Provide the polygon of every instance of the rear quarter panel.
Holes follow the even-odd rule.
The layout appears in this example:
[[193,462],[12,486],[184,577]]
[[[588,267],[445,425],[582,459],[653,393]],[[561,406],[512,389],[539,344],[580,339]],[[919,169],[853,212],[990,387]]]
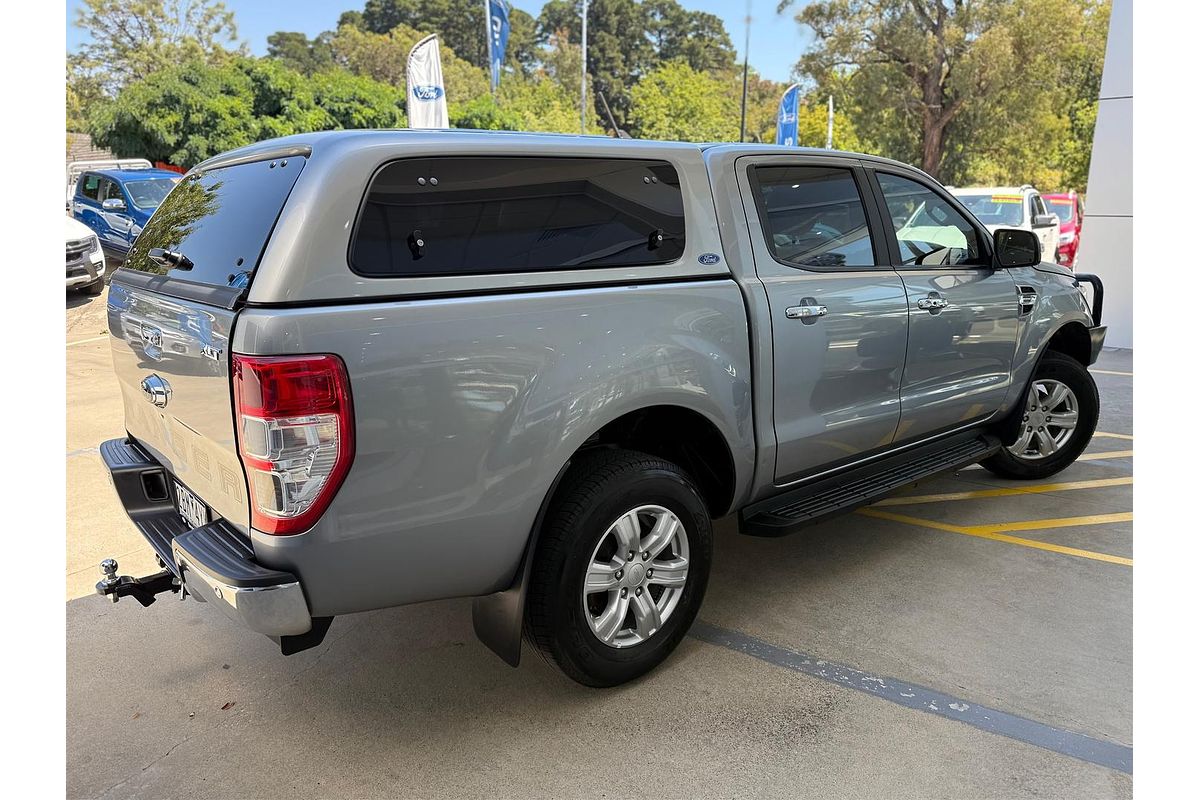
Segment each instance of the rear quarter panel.
[[746,493],[754,466],[748,329],[742,296],[732,279],[722,279],[419,300],[398,300],[302,309],[246,309],[238,319],[233,349],[247,354],[336,353],[345,360],[350,377],[356,426],[356,458],[344,485],[315,528],[294,538],[253,533],[256,556],[265,564],[299,574],[315,615],[336,614],[446,597],[485,594],[508,586],[516,570],[539,507],[555,476],[577,448],[602,426],[629,411],[653,405],[677,405],[703,414],[723,433],[733,455],[738,478],[735,498]]

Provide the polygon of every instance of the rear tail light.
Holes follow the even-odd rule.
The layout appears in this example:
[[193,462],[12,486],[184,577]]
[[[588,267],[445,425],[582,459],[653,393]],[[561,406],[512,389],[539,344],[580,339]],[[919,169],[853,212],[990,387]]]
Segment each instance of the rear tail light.
[[250,490],[252,527],[266,533],[280,535],[300,533],[312,527],[330,503],[348,472],[354,453],[354,432],[349,381],[343,361],[335,355],[315,355],[268,357],[233,354],[233,374],[239,451],[247,473]]

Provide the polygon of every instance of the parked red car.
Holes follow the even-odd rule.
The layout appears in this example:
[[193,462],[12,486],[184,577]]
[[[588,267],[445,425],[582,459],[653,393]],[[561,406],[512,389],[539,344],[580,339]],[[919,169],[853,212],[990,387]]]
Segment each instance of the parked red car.
[[1048,210],[1059,217],[1060,222],[1058,252],[1058,263],[1074,270],[1083,215],[1083,204],[1076,192],[1071,190],[1066,193],[1052,194],[1043,194],[1042,198],[1048,205]]

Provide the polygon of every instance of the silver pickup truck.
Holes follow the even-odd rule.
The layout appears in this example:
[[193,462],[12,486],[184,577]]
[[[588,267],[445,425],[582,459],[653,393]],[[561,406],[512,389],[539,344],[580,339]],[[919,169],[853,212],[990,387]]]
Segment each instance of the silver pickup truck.
[[472,597],[476,633],[498,655],[516,666],[523,636],[572,679],[598,687],[626,682],[661,663],[685,635],[702,602],[711,565],[712,519],[736,513],[742,534],[777,537],[866,504],[908,483],[975,462],[1015,479],[1043,478],[1068,466],[1086,446],[1098,421],[1098,394],[1087,370],[1103,343],[1100,282],[1041,261],[1040,244],[1028,231],[988,231],[938,183],[912,167],[867,155],[756,145],[694,145],[585,137],[452,131],[346,131],[273,139],[197,165],[168,195],[113,278],[107,312],[127,431],[100,448],[122,505],[162,562],[158,575],[124,577],[108,559],[97,592],[149,604],[162,592],[190,594],[293,653],[320,644],[334,616],[442,598]]

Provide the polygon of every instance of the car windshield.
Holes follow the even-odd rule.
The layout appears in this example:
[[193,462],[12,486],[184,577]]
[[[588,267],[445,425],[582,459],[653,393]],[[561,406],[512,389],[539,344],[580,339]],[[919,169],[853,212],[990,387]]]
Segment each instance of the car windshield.
[[179,177],[171,177],[126,182],[125,187],[134,205],[144,209],[156,209],[179,180]]
[[1067,222],[1072,220],[1074,215],[1074,203],[1070,200],[1062,200],[1054,199],[1048,201],[1048,210],[1059,217],[1060,222]]
[[984,225],[1017,226],[1021,224],[1023,216],[1023,202],[1020,194],[965,194],[956,196]]

